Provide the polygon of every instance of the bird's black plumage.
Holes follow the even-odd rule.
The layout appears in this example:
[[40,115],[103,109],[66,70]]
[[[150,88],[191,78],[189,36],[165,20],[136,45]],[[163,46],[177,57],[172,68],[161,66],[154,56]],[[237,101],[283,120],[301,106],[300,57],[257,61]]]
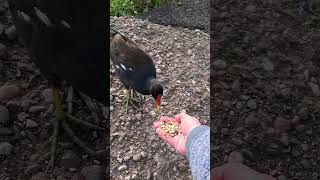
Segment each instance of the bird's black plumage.
[[106,58],[108,57],[107,48],[106,16],[107,9],[106,5],[103,1],[97,0],[42,0],[38,1],[34,0],[9,0],[10,9],[19,35],[29,52],[33,62],[37,65],[42,73],[48,78],[51,83],[57,84],[64,79],[75,88],[93,98],[105,102],[108,90],[107,77],[108,71]]
[[135,43],[125,36],[115,30],[111,29],[110,32],[110,57],[114,65],[117,74],[119,78],[126,88],[131,88],[144,95],[152,95],[155,99],[163,94],[163,89],[160,82],[156,76],[156,69],[151,57]]

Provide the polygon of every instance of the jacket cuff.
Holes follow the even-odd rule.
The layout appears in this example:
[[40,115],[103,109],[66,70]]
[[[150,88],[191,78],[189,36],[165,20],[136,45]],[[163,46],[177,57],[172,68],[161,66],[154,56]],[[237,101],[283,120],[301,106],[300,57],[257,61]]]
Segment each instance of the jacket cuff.
[[189,158],[189,151],[192,146],[192,144],[198,137],[202,135],[202,133],[206,132],[208,129],[210,132],[210,127],[205,125],[201,125],[197,127],[193,129],[192,129],[187,138],[186,145],[186,152],[188,153],[186,153],[188,160]]

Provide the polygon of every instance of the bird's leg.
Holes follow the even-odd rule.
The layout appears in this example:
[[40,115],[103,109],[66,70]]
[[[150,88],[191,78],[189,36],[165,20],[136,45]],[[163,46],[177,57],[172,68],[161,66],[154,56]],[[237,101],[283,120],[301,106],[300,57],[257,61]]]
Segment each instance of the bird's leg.
[[[142,101],[140,95],[132,89],[130,89],[130,94],[131,96],[130,97],[131,101],[138,102],[136,103],[141,103]],[[137,98],[133,97],[136,96],[137,96]]]
[[59,93],[59,90],[55,87],[53,87],[53,93],[55,108],[55,118],[53,121],[53,134],[51,138],[51,144],[52,142],[51,149],[51,153],[50,160],[46,169],[46,172],[50,171],[54,166],[55,157],[57,145],[57,139],[59,134],[59,130],[60,122],[64,120],[65,116],[64,111],[63,113],[62,106],[61,97]]
[[[68,109],[67,120],[81,125],[91,129],[102,131],[106,130],[105,129],[96,125],[83,120],[77,118],[71,115],[72,111],[72,107],[73,89],[71,86],[69,89],[67,101],[68,101]],[[97,156],[107,152],[104,150],[96,152],[94,151],[90,148],[82,141],[77,137],[73,131],[69,126],[67,122],[63,121],[62,124],[63,129],[65,130],[73,142],[75,143],[81,148],[88,154],[91,156]],[[81,93],[79,93],[81,97],[85,102],[96,122],[96,123],[100,123],[98,122],[101,121],[99,117],[98,108],[90,99],[90,98],[85,95]]]
[[[94,130],[104,131],[105,129],[98,126],[77,118],[71,115],[73,106],[72,105],[72,100],[74,95],[72,86],[68,89],[67,105],[68,109],[66,115],[62,108],[62,102],[61,97],[57,88],[53,87],[54,104],[56,109],[55,114],[55,118],[53,121],[53,134],[51,138],[51,143],[52,143],[50,155],[50,159],[47,167],[46,172],[50,171],[54,167],[57,145],[57,140],[59,133],[60,123],[63,129],[67,132],[72,141],[85,151],[88,155],[93,156],[99,156],[105,154],[106,150],[96,152],[94,151],[78,138],[70,127],[66,120],[73,122]],[[82,99],[85,101],[88,107],[91,111],[94,118],[97,123],[99,122],[98,112],[97,107],[88,97],[83,94],[81,94]]]
[[129,103],[136,109],[139,110],[139,109],[135,104],[134,102],[140,102],[136,100],[133,98],[133,91],[131,88],[130,90],[126,90],[126,115],[128,111],[128,107]]
[[[70,87],[68,93],[67,101],[68,105],[68,111],[67,115],[68,119],[66,120],[69,120],[75,123],[85,126],[85,127],[97,130],[99,130],[103,131],[105,129],[96,125],[83,120],[77,118],[73,116],[72,115],[72,101],[74,94],[73,89],[74,88]],[[88,97],[80,92],[79,93],[79,94],[81,98],[89,109],[94,119],[96,124],[97,124],[102,121],[101,120],[99,116],[98,108],[95,103],[92,102],[89,97]]]

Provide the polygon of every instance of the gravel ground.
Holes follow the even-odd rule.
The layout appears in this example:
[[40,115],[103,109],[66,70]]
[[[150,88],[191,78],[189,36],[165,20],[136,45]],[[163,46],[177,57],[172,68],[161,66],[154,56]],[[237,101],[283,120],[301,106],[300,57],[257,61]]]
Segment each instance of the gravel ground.
[[[260,171],[272,175],[280,180],[293,179],[315,180],[320,178],[320,145],[319,141],[320,131],[320,103],[319,99],[320,67],[319,61],[320,37],[319,28],[320,16],[319,1],[257,1],[253,0],[237,1],[216,1],[211,4],[211,48],[212,65],[211,98],[212,138],[214,142],[212,148],[212,163],[216,166],[228,161],[235,161],[242,162]],[[303,6],[303,2],[310,2],[313,13]]]
[[125,112],[125,97],[124,88],[116,76],[113,67],[111,69],[111,75],[110,79],[111,87],[110,91],[111,95],[111,171],[112,179],[192,179],[192,177],[185,158],[177,154],[174,150],[164,143],[157,137],[153,128],[152,129],[153,122],[157,121],[160,115],[173,116],[185,109],[190,114],[198,118],[204,123],[209,124],[209,35],[199,30],[190,30],[183,28],[176,28],[153,24],[147,21],[123,17],[117,18],[111,16],[111,25],[133,40],[152,56],[156,65],[158,78],[163,82],[164,87],[164,91],[161,114],[157,114],[155,110],[154,100],[147,95],[141,107],[142,110],[136,110],[131,107],[127,115]]
[[139,18],[143,19],[147,19],[152,22],[157,24],[177,26],[178,27],[183,27],[191,29],[199,29],[203,30],[208,33],[210,28],[209,25],[209,0],[181,0],[179,1],[174,1],[163,6],[153,9],[148,12],[138,16]]
[[[80,150],[78,146],[74,145],[66,134],[62,131],[59,139],[57,163],[52,173],[47,176],[43,173],[49,160],[49,156],[45,156],[50,150],[50,146],[45,145],[52,132],[52,127],[50,122],[53,114],[53,99],[51,91],[46,80],[41,76],[40,72],[30,60],[26,50],[18,43],[10,15],[8,11],[8,5],[5,1],[0,0],[0,180],[25,180],[29,179],[38,180],[52,180],[57,179],[62,180],[67,179],[78,180],[78,175],[86,180],[93,179],[95,175],[101,174],[107,170],[103,166],[108,161],[104,158],[98,159],[90,157]],[[91,131],[76,126],[72,126],[79,138],[92,148],[102,150],[106,148],[106,135],[95,134]],[[74,112],[77,112],[77,116],[88,120],[92,119],[86,107],[77,99],[75,99],[74,108]],[[105,127],[106,119],[103,120]]]

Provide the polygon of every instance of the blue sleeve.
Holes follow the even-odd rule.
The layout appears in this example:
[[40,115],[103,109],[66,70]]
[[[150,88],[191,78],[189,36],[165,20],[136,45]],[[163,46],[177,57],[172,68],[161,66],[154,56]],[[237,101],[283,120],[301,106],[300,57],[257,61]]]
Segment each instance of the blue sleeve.
[[189,134],[187,139],[186,146],[187,157],[192,174],[196,180],[209,180],[210,178],[210,130],[209,126],[202,125],[193,129]]

